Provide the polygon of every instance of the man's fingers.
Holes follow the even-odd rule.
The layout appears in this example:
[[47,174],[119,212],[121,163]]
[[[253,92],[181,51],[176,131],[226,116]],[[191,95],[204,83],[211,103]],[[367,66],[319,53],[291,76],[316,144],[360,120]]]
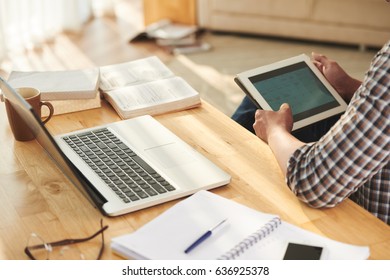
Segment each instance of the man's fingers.
[[328,60],[328,58],[324,55],[313,52],[312,53],[312,57],[314,60],[319,62],[323,64],[327,62]]
[[317,61],[314,60],[312,61],[313,63],[317,68],[319,70],[322,72],[323,72],[323,64]]

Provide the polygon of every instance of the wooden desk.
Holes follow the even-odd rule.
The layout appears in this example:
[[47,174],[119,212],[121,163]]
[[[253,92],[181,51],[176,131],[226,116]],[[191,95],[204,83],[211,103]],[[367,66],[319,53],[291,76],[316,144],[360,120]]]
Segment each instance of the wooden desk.
[[[205,102],[200,108],[156,117],[159,121],[226,171],[233,176],[230,184],[212,191],[222,196],[232,199],[261,211],[279,214],[282,219],[338,241],[361,245],[370,245],[372,259],[390,259],[390,227],[348,200],[335,208],[323,210],[313,209],[298,201],[286,186],[282,175],[271,151],[264,143]],[[99,227],[99,221],[103,215],[89,203],[55,166],[36,141],[24,142],[15,142],[9,128],[4,107],[4,103],[0,103],[0,132],[1,146],[0,169],[0,259],[26,259],[23,249],[31,232],[35,232],[48,242],[68,238],[85,237],[95,232]],[[103,217],[104,223],[110,225],[105,235],[105,244],[104,259],[118,259],[116,255],[112,254],[109,246],[111,238],[135,230],[176,203],[178,200],[115,218]],[[103,108],[54,117],[47,125],[52,134],[57,134],[119,120],[119,116],[103,101]],[[100,238],[95,239],[79,246],[88,258],[94,258],[99,248]]]

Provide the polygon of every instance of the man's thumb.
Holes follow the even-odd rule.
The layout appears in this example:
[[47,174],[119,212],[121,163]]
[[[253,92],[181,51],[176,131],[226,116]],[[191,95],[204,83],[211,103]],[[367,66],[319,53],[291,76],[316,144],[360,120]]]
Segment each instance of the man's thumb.
[[288,103],[284,103],[280,106],[280,110],[289,110],[290,108],[289,104]]

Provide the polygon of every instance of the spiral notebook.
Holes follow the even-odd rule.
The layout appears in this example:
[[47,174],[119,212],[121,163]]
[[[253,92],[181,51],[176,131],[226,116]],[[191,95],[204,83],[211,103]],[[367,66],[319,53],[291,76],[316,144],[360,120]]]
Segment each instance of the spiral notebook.
[[[133,259],[181,259],[185,260],[200,259],[283,259],[288,243],[294,243],[315,246],[324,248],[320,259],[365,259],[369,257],[369,248],[365,246],[357,246],[335,241],[302,229],[281,220],[278,216],[257,211],[232,200],[227,199],[208,191],[201,191],[180,202],[134,232],[116,237],[111,240],[111,250],[124,258]],[[188,253],[184,252],[189,245],[215,225],[226,218],[226,221],[208,238]]]

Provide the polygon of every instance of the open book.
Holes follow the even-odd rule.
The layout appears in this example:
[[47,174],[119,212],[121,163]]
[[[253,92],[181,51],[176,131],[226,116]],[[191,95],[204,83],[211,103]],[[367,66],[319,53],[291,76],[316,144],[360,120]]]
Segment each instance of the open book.
[[130,42],[134,42],[141,39],[147,39],[151,38],[164,43],[169,43],[167,42],[174,43],[179,42],[183,39],[187,39],[191,40],[193,34],[194,36],[199,27],[192,25],[187,25],[174,23],[168,19],[163,19],[146,26],[144,31],[137,34],[130,39]]
[[117,112],[122,119],[126,119],[145,114],[156,115],[168,112],[192,108],[200,105],[200,95],[183,79],[177,76],[163,63],[155,56],[123,63],[100,67],[100,88],[104,96]]
[[[277,260],[283,259],[289,243],[308,245],[323,248],[320,259],[365,259],[369,257],[369,248],[365,246],[356,246],[332,240],[302,229],[281,220],[278,216],[257,211],[233,201],[214,194],[208,191],[201,191],[178,203],[136,231],[132,233],[113,238],[111,242],[112,251],[125,258],[146,259],[181,259],[185,260],[196,259],[258,259]],[[225,223],[208,238],[191,251],[185,254],[186,248],[216,224],[226,219]]]

